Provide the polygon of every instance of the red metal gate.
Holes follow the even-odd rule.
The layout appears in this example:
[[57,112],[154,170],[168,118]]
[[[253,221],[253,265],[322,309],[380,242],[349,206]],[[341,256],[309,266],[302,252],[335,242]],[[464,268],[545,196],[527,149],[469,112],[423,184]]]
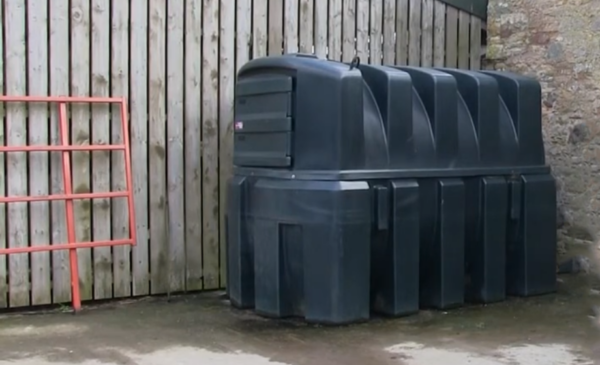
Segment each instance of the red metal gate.
[[[58,121],[61,141],[61,145],[35,146],[0,146],[0,153],[21,152],[62,152],[64,194],[58,194],[43,196],[26,196],[0,197],[0,204],[5,203],[32,202],[65,200],[67,235],[68,242],[43,246],[35,246],[0,249],[0,255],[51,251],[58,250],[69,250],[73,309],[78,312],[81,308],[77,254],[76,249],[124,245],[135,245],[136,241],[135,222],[135,215],[133,202],[130,148],[126,100],[122,98],[74,97],[46,97],[24,96],[0,96],[0,102],[53,103],[58,105]],[[83,199],[99,199],[126,198],[128,203],[129,229],[129,239],[81,242],[76,242],[73,201]],[[95,192],[79,194],[74,194],[72,186],[71,152],[76,151],[123,151],[125,162],[126,190],[114,192]],[[67,105],[73,103],[117,104],[120,108],[123,145],[97,145],[75,146],[70,144]]]

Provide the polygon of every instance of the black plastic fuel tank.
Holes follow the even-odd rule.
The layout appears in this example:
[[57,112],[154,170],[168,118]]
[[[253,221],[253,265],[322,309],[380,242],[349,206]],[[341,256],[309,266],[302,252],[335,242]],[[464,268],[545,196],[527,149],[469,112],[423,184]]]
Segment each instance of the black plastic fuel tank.
[[233,306],[254,309],[262,315],[274,317],[300,316],[311,322],[339,324],[369,319],[371,311],[393,316],[413,314],[421,308],[450,308],[460,306],[466,301],[488,303],[502,300],[508,295],[530,296],[555,291],[556,199],[555,182],[545,161],[541,129],[541,93],[538,81],[510,73],[345,64],[302,55],[289,55],[251,60],[239,72],[236,87],[234,134],[234,177],[230,180],[227,211],[228,291]]

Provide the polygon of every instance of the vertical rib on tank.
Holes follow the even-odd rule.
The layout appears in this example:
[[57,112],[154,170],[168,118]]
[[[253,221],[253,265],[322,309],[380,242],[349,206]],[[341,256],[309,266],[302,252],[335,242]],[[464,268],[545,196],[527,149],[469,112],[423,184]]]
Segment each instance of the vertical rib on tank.
[[486,303],[503,300],[507,295],[532,295],[553,292],[555,285],[555,184],[545,163],[541,130],[540,89],[537,81],[509,73],[346,64],[322,60],[310,55],[291,55],[250,60],[239,72],[236,87],[234,134],[234,175],[229,183],[227,214],[228,293],[233,305],[273,317],[299,316],[313,322],[340,324],[368,319],[371,311],[393,316],[413,314],[421,308],[450,308],[462,305],[465,301]]

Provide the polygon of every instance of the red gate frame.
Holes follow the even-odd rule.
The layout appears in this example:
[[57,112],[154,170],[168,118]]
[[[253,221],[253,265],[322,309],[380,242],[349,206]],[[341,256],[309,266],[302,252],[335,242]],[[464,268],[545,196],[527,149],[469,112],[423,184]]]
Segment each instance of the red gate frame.
[[[62,158],[64,193],[44,196],[22,196],[8,197],[0,196],[0,204],[4,204],[20,202],[31,202],[64,200],[65,204],[68,242],[64,244],[60,244],[0,249],[0,255],[9,254],[44,252],[59,250],[69,250],[72,296],[72,303],[75,313],[81,309],[77,253],[76,250],[80,248],[89,248],[136,244],[136,236],[135,217],[132,187],[132,178],[130,148],[128,125],[127,104],[125,98],[84,97],[0,96],[0,102],[43,103],[58,103],[59,128],[61,145],[31,146],[0,146],[0,153],[17,152],[62,152]],[[83,199],[97,199],[100,198],[127,198],[130,234],[128,239],[76,242],[74,209],[72,201]],[[72,183],[71,158],[70,153],[74,151],[124,151],[126,187],[126,191],[108,192],[96,192],[77,194],[73,193]],[[67,110],[67,103],[114,104],[119,105],[120,110],[123,144],[115,145],[95,145],[75,146],[70,144]]]

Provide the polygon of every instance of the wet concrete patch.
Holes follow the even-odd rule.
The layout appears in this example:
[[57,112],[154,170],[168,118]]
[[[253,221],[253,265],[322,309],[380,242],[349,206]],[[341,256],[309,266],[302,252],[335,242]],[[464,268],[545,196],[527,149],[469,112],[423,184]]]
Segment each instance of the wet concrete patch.
[[[163,365],[167,364],[188,365],[206,364],[233,365],[243,364],[246,365],[290,365],[285,363],[269,361],[270,359],[257,355],[240,352],[230,353],[221,353],[190,347],[174,347],[144,354],[129,352],[122,349],[111,349],[105,348],[100,351],[112,353],[113,359],[109,360],[100,360],[92,358],[81,361],[69,361],[67,353],[64,357],[64,360],[52,360],[47,357],[39,356],[24,358],[15,361],[20,365],[40,365],[49,364],[56,365],[69,365],[75,363],[82,365],[134,365],[138,364],[149,365]],[[0,360],[0,365],[8,365],[15,364],[14,360],[12,361],[4,361]]]
[[574,348],[561,344],[547,344],[543,345],[531,344],[502,347],[482,354],[477,350],[468,351],[451,348],[446,349],[426,346],[418,343],[410,342],[388,347],[387,352],[397,355],[400,360],[407,365],[430,365],[439,363],[443,359],[443,365],[462,365],[466,364],[491,365],[594,365],[593,360],[582,355]]
[[434,364],[433,360],[452,365],[447,359],[468,360],[481,365],[532,364],[562,365],[566,362],[547,362],[545,355],[552,354],[552,360],[570,359],[584,365],[591,359],[600,359],[600,333],[589,318],[593,302],[600,300],[598,296],[590,295],[590,282],[583,276],[563,277],[559,294],[525,299],[511,299],[507,302],[485,306],[472,306],[447,312],[422,311],[417,315],[400,319],[376,318],[366,323],[341,327],[326,327],[310,325],[298,320],[269,320],[257,316],[251,311],[234,310],[216,293],[175,297],[168,301],[164,298],[151,298],[136,302],[114,303],[97,307],[87,307],[81,314],[51,313],[40,315],[0,316],[0,365],[100,364],[153,365],[160,359],[173,358],[179,364],[236,364],[277,365],[382,364],[405,365]]

